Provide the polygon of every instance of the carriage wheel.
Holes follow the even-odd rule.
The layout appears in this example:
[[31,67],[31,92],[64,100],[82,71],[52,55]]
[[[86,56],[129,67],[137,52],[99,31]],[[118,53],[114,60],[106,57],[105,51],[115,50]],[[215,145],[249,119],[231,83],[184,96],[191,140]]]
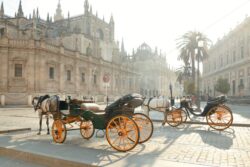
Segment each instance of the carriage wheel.
[[181,109],[172,109],[174,110],[168,111],[166,113],[166,121],[170,126],[175,127],[179,126],[183,121],[182,118],[183,116],[181,115],[185,114],[186,115],[185,111],[184,111]]
[[143,143],[150,139],[153,133],[153,124],[151,120],[147,115],[140,113],[136,113],[133,115],[133,119],[136,123],[139,129],[140,135],[139,143]]
[[59,143],[63,143],[65,141],[67,133],[66,127],[64,123],[60,120],[55,120],[52,125],[52,135],[54,142]]
[[182,123],[185,123],[187,120],[187,114],[185,110],[183,109],[181,109]]
[[233,120],[233,116],[231,110],[230,110],[226,107],[221,106],[217,106],[212,108],[211,108],[207,114],[206,117],[207,122],[209,126],[216,130],[217,130],[221,131],[226,129],[232,125]]
[[139,130],[137,125],[134,120],[133,120],[126,116],[122,115],[118,115],[118,116],[113,117],[108,123],[106,127],[106,137],[107,139],[109,144],[115,149],[119,151],[124,151],[122,152],[128,151],[132,149],[138,144],[140,136]]
[[83,138],[86,139],[90,139],[94,134],[95,130],[93,124],[91,120],[87,121],[83,120],[82,122],[81,120],[80,128],[80,132]]

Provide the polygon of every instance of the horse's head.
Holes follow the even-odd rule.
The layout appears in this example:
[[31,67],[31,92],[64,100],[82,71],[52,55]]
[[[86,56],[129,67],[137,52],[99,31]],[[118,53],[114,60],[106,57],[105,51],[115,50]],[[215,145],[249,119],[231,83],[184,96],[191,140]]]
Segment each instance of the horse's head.
[[38,103],[39,97],[34,97],[32,100],[32,105],[35,111],[38,109]]

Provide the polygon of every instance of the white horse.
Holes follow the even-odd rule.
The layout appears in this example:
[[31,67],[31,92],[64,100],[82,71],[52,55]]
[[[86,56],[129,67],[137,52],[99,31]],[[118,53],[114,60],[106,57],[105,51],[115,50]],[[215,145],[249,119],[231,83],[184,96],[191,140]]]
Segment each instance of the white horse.
[[165,112],[169,111],[171,106],[170,103],[169,99],[161,96],[159,97],[154,97],[147,99],[144,100],[142,107],[143,113],[144,111],[146,115],[149,115],[149,111],[158,111],[163,113],[164,115],[164,121],[161,123],[164,125],[166,121],[166,115],[167,113]]
[[[49,125],[49,115],[52,114],[53,114],[54,117],[54,114],[58,112],[59,106],[59,97],[55,95],[55,96],[48,97],[50,96],[43,97],[45,96],[38,97],[34,97],[32,101],[32,105],[33,105],[35,111],[38,111],[39,119],[39,132],[36,134],[39,135],[41,134],[42,126],[42,118],[44,114],[46,118],[47,130],[47,134],[50,134]],[[39,99],[41,100],[42,97],[43,99],[42,101],[39,101]]]

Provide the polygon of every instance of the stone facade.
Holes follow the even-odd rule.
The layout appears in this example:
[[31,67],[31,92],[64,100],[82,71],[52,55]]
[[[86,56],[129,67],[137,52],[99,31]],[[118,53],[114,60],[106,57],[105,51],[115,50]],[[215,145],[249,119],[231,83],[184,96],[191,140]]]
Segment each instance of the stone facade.
[[[61,5],[59,0],[54,20],[48,15],[46,20],[41,19],[39,13],[38,9],[33,11],[33,15],[28,18],[24,17],[21,0],[17,14],[13,17],[4,14],[4,8],[2,2],[0,13],[0,96],[1,104],[30,104],[32,97],[39,95],[50,94],[56,94],[63,98],[69,95],[75,98],[93,97],[98,101],[104,101],[106,94],[112,99],[128,93],[135,92],[147,95],[159,95],[168,91],[163,91],[162,85],[166,83],[162,81],[165,73],[163,71],[167,69],[163,61],[167,61],[158,56],[162,69],[160,77],[148,78],[145,73],[136,66],[143,67],[147,70],[146,66],[156,66],[152,64],[156,61],[156,57],[151,60],[147,59],[150,65],[146,64],[140,65],[141,58],[135,62],[139,54],[139,50],[135,55],[128,56],[124,48],[124,43],[119,49],[119,43],[115,41],[114,36],[115,23],[112,15],[108,23],[92,14],[92,9],[87,0],[85,0],[84,7],[84,14],[77,16],[70,17],[70,13],[66,19],[62,14]],[[143,86],[141,81],[145,76],[148,81],[153,81],[153,86],[149,84]],[[104,81],[104,76],[108,76],[109,82]],[[148,89],[152,93],[145,93],[144,89]],[[153,71],[150,75],[159,74]]]
[[158,54],[158,49],[152,50],[150,46],[145,43],[143,43],[143,44],[139,46],[135,52],[133,52],[132,58],[136,69],[140,74],[140,78],[139,82],[140,86],[140,93],[146,96],[160,96],[158,95],[170,96],[169,84],[170,85],[171,83],[173,90],[173,96],[180,96],[181,94],[180,90],[180,86],[176,81],[177,77],[174,71],[169,68],[166,64],[166,56],[161,53],[161,50]]
[[214,86],[218,78],[222,77],[227,79],[230,84],[230,92],[227,94],[230,96],[250,96],[250,18],[247,17],[246,19],[227,35],[225,36],[209,49],[209,55],[208,59],[204,61],[202,83],[202,92],[205,94],[209,93],[209,95],[214,96],[218,95],[219,93],[215,91]]

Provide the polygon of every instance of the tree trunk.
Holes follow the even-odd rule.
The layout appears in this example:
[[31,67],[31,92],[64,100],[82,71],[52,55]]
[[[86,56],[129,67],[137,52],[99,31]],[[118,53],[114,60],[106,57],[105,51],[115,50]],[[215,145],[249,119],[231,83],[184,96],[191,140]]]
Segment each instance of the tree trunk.
[[196,101],[198,109],[200,108],[200,88],[199,85],[200,87],[199,69],[200,58],[201,54],[200,56],[201,53],[200,52],[202,51],[198,50],[197,61],[198,65],[197,63],[197,99],[196,97],[197,101]]
[[195,52],[193,49],[191,52],[191,59],[192,73],[192,78],[194,86],[195,86]]

